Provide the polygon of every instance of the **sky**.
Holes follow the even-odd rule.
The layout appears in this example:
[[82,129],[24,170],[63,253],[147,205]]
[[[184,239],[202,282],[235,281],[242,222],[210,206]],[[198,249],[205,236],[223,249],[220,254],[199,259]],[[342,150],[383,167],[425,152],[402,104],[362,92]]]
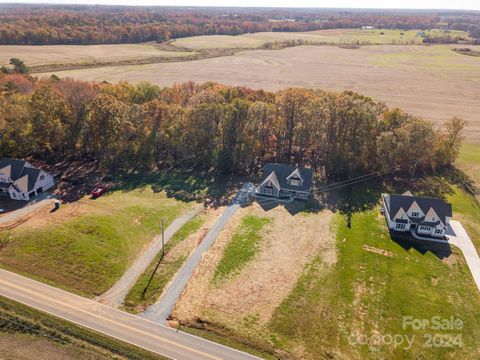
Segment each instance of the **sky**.
[[383,8],[406,9],[457,9],[480,10],[480,0],[373,0],[39,0],[0,0],[0,3],[51,3],[74,4],[95,4],[120,5],[177,6],[231,6],[254,7],[315,7],[346,8]]

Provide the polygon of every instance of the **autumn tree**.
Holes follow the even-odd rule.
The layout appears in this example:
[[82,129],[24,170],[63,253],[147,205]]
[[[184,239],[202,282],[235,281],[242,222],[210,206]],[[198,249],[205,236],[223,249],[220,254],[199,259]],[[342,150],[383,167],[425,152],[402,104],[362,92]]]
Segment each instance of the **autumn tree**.
[[31,118],[32,134],[32,141],[34,145],[34,149],[37,153],[56,154],[56,153],[65,154],[68,144],[66,140],[65,134],[70,130],[68,125],[71,123],[71,113],[63,97],[50,86],[42,86],[34,92],[31,98],[29,106],[29,114]]

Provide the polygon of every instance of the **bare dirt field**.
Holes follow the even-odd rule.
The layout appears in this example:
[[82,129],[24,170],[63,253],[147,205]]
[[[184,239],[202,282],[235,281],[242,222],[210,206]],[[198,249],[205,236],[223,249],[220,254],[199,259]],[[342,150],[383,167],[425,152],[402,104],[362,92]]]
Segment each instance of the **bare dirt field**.
[[[234,331],[246,338],[254,338],[253,333],[258,331],[265,332],[267,324],[275,310],[295,285],[306,264],[310,262],[314,256],[320,252],[326,263],[331,265],[336,261],[335,238],[329,231],[330,224],[333,214],[327,210],[317,214],[301,214],[292,215],[281,206],[266,212],[256,203],[239,211],[221,234],[203,261],[174,310],[173,317],[186,324],[194,324],[200,319],[221,328],[225,327]],[[220,283],[211,282],[226,245],[232,237],[245,214],[271,218],[272,222],[262,232],[262,241],[258,252],[252,261],[242,268],[238,274]]]
[[[391,107],[399,107],[411,113],[431,120],[439,124],[454,116],[462,117],[469,121],[467,136],[469,141],[480,142],[480,103],[478,95],[480,91],[480,58],[462,55],[454,52],[447,46],[379,45],[377,46],[364,46],[358,49],[346,49],[333,46],[303,46],[278,50],[256,50],[241,52],[234,56],[227,56],[188,62],[183,62],[115,67],[107,67],[55,72],[59,77],[73,77],[78,79],[116,81],[125,80],[133,82],[150,81],[161,86],[169,86],[175,83],[190,81],[202,82],[215,81],[230,85],[236,85],[273,90],[290,87],[318,88],[337,91],[352,90],[372,97],[376,100],[385,102]],[[47,73],[41,76],[52,75]]]
[[34,46],[0,45],[0,66],[8,64],[11,58],[18,58],[25,62],[27,66],[35,66],[51,64],[82,63],[130,60],[153,57],[176,57],[185,56],[194,53],[171,51],[164,51],[152,44],[121,44],[117,45],[90,45],[86,46],[80,45],[54,45]]

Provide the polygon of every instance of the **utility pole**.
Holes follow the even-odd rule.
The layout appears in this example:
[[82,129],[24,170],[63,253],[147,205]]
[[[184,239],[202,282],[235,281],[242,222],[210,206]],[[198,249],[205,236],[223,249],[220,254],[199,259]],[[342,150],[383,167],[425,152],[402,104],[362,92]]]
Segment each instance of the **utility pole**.
[[145,295],[148,288],[160,264],[164,257],[165,252],[164,245],[164,219],[162,219],[161,222],[161,229],[162,249],[162,254],[160,258],[145,287],[142,293],[141,298],[141,299],[145,299]]
[[162,217],[161,224],[161,229],[162,245],[162,259],[164,256],[164,220]]
[[417,160],[415,160],[414,165],[413,172],[412,170],[411,180],[413,179],[415,172],[417,164]]

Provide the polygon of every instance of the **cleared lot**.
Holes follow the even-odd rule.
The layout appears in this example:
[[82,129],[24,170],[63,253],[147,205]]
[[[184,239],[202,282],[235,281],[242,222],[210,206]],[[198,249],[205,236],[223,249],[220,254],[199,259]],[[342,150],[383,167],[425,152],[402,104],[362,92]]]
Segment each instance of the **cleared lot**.
[[[237,85],[274,90],[294,86],[342,91],[353,90],[385,102],[391,107],[399,107],[416,115],[424,117],[439,124],[452,116],[460,116],[469,121],[466,134],[470,141],[480,141],[480,103],[477,98],[480,91],[480,58],[462,55],[451,51],[448,46],[380,45],[376,46],[365,46],[358,49],[345,49],[334,46],[305,46],[276,50],[257,50],[241,52],[234,56],[220,57],[196,61],[116,67],[106,67],[56,72],[57,76],[82,79],[115,81],[126,80],[133,82],[150,81],[162,86],[169,86],[174,83],[190,81],[202,82],[213,81],[231,85]],[[49,76],[50,72],[42,75]]]

